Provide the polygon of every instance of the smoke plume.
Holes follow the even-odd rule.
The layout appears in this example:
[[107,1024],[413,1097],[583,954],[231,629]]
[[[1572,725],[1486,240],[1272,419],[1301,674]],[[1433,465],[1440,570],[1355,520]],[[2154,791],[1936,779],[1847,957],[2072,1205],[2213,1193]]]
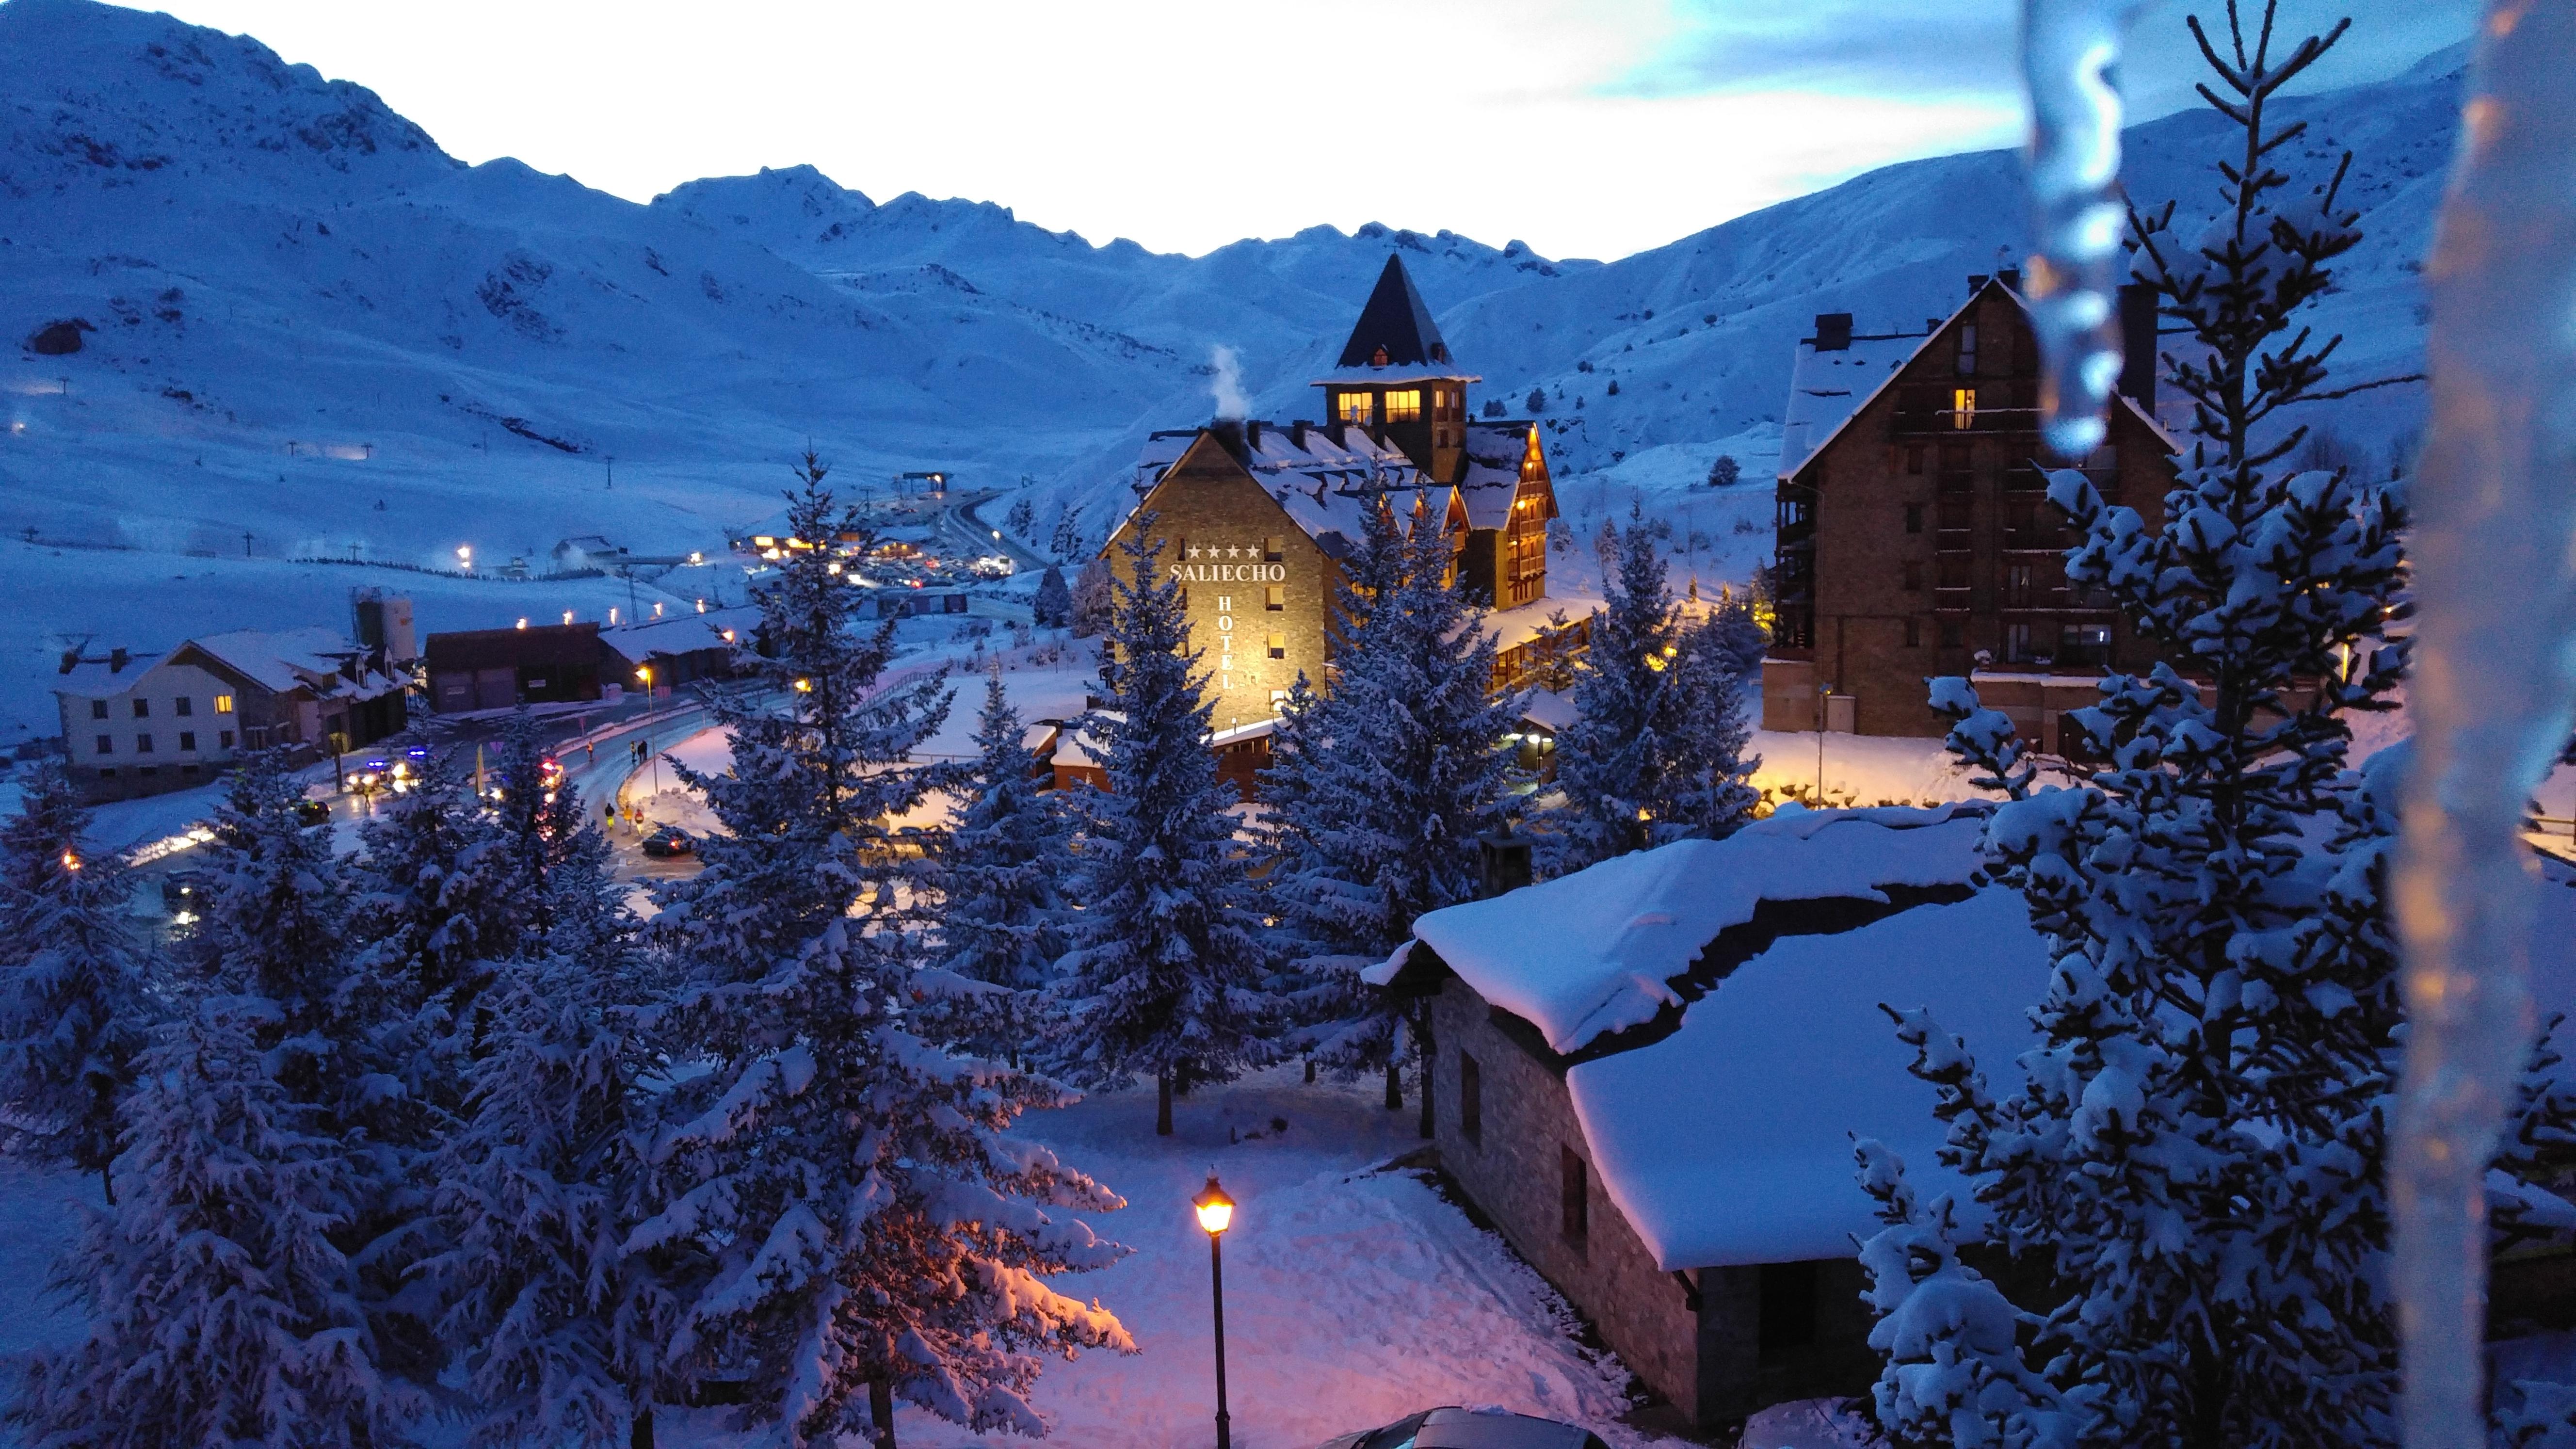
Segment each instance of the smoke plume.
[[1238,355],[1231,347],[1219,345],[1211,349],[1210,360],[1215,374],[1210,386],[1215,406],[1215,417],[1222,419],[1242,419],[1248,414],[1248,399],[1242,389]]

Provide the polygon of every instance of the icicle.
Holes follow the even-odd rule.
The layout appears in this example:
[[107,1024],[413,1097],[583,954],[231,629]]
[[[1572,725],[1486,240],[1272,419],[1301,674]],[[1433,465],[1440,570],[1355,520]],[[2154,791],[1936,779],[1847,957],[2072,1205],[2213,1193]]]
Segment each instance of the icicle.
[[2568,738],[2576,693],[2576,259],[2576,6],[2544,0],[2500,0],[2486,12],[2461,141],[2429,271],[2433,419],[2418,482],[2413,564],[2419,610],[2408,705],[2416,728],[2394,902],[2406,947],[2405,992],[2411,1025],[2392,1171],[2405,1377],[2404,1432],[2410,1449],[2481,1449],[2487,1440],[2481,1357],[2487,1246],[2483,1178],[2530,1039],[2525,956],[2536,891],[2532,860],[2520,841],[2522,809]]
[[2122,366],[2117,289],[2126,210],[2118,192],[2122,104],[2110,74],[2118,60],[2122,28],[2140,7],[2140,0],[2024,0],[2023,66],[2032,112],[2030,170],[2039,250],[2028,259],[2025,287],[2042,352],[2041,425],[2046,444],[2060,459],[2076,460],[2099,445],[2105,435],[2104,411]]

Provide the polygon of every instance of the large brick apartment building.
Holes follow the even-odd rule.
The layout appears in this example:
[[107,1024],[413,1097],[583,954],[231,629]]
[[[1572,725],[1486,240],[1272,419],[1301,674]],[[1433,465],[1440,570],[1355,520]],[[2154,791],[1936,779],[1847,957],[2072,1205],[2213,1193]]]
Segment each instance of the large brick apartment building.
[[[2095,702],[2101,668],[2143,666],[2142,648],[2107,600],[2067,586],[2061,555],[2074,540],[2047,499],[2038,421],[2039,358],[2017,272],[1971,277],[1966,303],[1918,332],[1857,333],[1850,314],[1822,314],[1796,357],[1776,490],[1778,624],[1763,676],[1764,728],[1937,736],[1946,728],[1925,702],[1927,676],[1973,674],[1987,705],[2005,712],[2041,750],[2064,752],[2057,715]],[[2104,445],[2078,463],[2108,499],[2135,509],[2155,528],[2176,473],[2174,441],[2155,422],[2152,300],[2135,291],[2123,297],[2132,343]]]

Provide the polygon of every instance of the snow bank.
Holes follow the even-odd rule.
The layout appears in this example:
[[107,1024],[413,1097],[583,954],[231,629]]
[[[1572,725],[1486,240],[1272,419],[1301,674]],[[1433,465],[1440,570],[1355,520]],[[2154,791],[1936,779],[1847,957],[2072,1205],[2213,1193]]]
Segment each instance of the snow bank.
[[1885,885],[1928,886],[1964,883],[1975,869],[1981,816],[1947,806],[1938,810],[1885,809],[1812,812],[1788,808],[1721,841],[1686,841],[1613,859],[1578,873],[1498,897],[1429,913],[1416,922],[1415,934],[1487,1001],[1536,1024],[1553,1050],[1571,1053],[1602,1034],[1643,1023],[1677,998],[1668,985],[1722,929],[1749,920],[1759,902],[1845,897],[1883,902]]
[[1991,888],[1959,904],[1913,909],[1851,932],[1787,938],[1737,970],[1688,1010],[1679,1031],[1659,1043],[1577,1065],[1568,1075],[1570,1093],[1604,1188],[1664,1270],[1848,1256],[1854,1236],[1872,1229],[1872,1204],[1855,1179],[1851,1140],[1875,1136],[1903,1156],[1920,1192],[1966,1194],[1963,1181],[1933,1160],[1945,1130],[1933,1115],[1937,1093],[1908,1073],[1910,1055],[1881,1006],[1930,1007],[1942,1027],[1967,1039],[1995,1094],[2011,1096],[2021,1085],[2014,1059],[2036,1040],[2024,1013],[2045,992],[2050,960],[2017,892]]

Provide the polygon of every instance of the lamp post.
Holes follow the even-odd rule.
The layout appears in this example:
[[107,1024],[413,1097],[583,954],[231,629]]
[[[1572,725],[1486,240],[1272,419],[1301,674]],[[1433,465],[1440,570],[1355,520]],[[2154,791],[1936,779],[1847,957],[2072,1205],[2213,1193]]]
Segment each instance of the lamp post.
[[1816,808],[1824,808],[1825,738],[1829,716],[1829,704],[1834,686],[1829,682],[1819,685],[1817,713],[1818,755],[1816,791]]
[[1213,1170],[1202,1193],[1192,1200],[1199,1224],[1210,1236],[1216,1402],[1216,1449],[1230,1449],[1230,1424],[1226,1396],[1222,1291],[1221,1237],[1229,1227],[1235,1203],[1224,1193]]

